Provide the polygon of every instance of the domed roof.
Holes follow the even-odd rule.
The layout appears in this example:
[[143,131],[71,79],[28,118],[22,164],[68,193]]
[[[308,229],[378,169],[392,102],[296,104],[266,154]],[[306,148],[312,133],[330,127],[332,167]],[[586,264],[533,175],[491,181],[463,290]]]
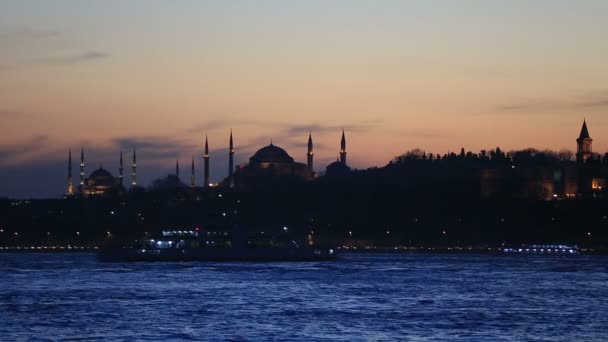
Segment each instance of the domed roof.
[[162,191],[163,190],[171,190],[178,189],[189,188],[189,186],[185,184],[175,175],[168,175],[167,177],[155,180],[152,184],[151,187],[152,190]]
[[260,149],[250,158],[250,163],[293,163],[294,159],[283,149],[270,143],[271,144]]
[[108,171],[100,167],[100,168],[96,170],[92,173],[91,174],[89,178],[94,179],[113,178],[113,175]]
[[343,175],[347,173],[351,170],[346,164],[339,161],[336,161],[326,166],[326,175],[331,176]]
[[116,184],[116,180],[110,172],[100,167],[100,168],[91,173],[88,179],[89,186],[96,187],[112,187]]

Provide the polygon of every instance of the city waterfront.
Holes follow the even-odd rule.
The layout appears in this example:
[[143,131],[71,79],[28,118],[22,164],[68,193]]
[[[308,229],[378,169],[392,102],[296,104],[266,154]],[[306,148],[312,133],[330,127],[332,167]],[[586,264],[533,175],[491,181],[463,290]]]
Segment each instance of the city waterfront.
[[214,340],[222,339],[245,340],[396,340],[576,340],[601,340],[608,336],[608,257],[584,255],[542,255],[408,254],[343,254],[341,259],[335,262],[277,263],[99,263],[93,253],[2,253],[0,258],[0,336],[7,340],[41,339],[46,340]]

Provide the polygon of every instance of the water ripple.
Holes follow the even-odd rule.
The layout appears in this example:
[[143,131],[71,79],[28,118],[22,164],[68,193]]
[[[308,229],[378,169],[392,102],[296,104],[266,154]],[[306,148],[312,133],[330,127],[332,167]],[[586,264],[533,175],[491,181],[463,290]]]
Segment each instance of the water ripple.
[[419,254],[351,254],[336,262],[282,263],[150,263],[110,264],[98,263],[93,254],[0,254],[0,332],[1,340],[61,340],[68,341],[115,340],[119,341],[214,340],[244,341],[249,340],[342,340],[346,341],[385,340],[505,341],[516,340],[604,340],[608,334],[608,258],[600,256],[551,257],[547,256],[429,255]]

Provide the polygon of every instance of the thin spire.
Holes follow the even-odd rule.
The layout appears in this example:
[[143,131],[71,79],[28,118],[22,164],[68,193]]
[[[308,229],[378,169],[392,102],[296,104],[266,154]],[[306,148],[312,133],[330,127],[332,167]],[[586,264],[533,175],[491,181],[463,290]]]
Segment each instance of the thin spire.
[[204,152],[205,156],[208,156],[209,154],[208,142],[208,138],[206,134],[205,141],[205,150]]
[[81,153],[80,172],[80,180],[79,189],[82,193],[84,191],[85,175],[85,164],[84,149],[81,145]]
[[68,176],[70,179],[71,181],[72,173],[72,160],[71,147],[69,150],[68,167]]
[[232,186],[234,168],[234,144],[232,130],[231,128],[230,132],[229,147],[228,178],[228,183],[231,188]]
[[72,170],[72,159],[71,148],[69,149],[68,168],[68,178],[67,191],[67,195],[72,195],[73,193],[73,189]]
[[231,153],[232,153],[234,149],[233,139],[232,128],[230,131],[230,135],[229,148]]
[[313,154],[314,156],[313,149],[313,144],[312,139],[311,132],[309,132],[308,142],[307,160],[307,167],[308,171],[312,173],[313,171]]
[[208,187],[210,182],[209,161],[209,153],[208,138],[206,134],[205,140],[205,144],[204,163],[204,176],[203,185],[204,187]]
[[175,173],[177,178],[179,178],[179,162],[176,158],[176,173]]
[[132,187],[138,186],[137,185],[137,170],[136,153],[136,149],[134,146],[133,151],[132,172]]
[[579,137],[579,139],[586,139],[590,138],[590,137],[586,123],[586,119],[584,119],[584,120]]
[[347,154],[346,149],[346,145],[345,132],[343,128],[341,140],[340,155],[340,162],[344,164],[347,164],[346,157]]
[[123,154],[122,147],[120,151],[119,168],[119,176],[120,184],[123,185],[124,173],[123,158]]
[[311,152],[313,147],[312,136],[311,137],[311,132],[309,132],[308,142],[308,146],[309,152]]
[[195,187],[196,184],[195,179],[195,171],[194,156],[192,156],[191,171],[191,186],[194,187]]
[[584,162],[593,157],[592,147],[592,143],[593,139],[590,137],[586,123],[586,119],[584,119],[580,134],[576,141],[577,141],[577,154],[576,154],[578,162]]

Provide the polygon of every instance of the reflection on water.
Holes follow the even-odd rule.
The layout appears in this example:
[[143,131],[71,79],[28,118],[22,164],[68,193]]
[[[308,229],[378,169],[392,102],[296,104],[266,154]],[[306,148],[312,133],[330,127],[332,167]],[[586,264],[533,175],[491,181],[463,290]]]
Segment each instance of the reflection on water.
[[394,254],[388,255],[350,254],[335,262],[283,263],[98,263],[93,254],[0,254],[0,340],[10,340],[31,338],[56,339],[166,340],[243,339],[314,340],[319,339],[368,340],[418,339],[473,340],[481,341],[542,339],[553,340],[600,340],[608,337],[608,256],[520,256]]

